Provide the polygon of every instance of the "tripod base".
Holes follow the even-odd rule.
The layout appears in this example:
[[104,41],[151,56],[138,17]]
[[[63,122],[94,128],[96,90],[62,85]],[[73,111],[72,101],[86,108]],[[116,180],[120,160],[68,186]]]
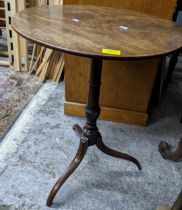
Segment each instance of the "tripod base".
[[[132,162],[137,165],[138,169],[140,170],[142,169],[140,164],[137,159],[127,154],[116,151],[108,147],[103,143],[102,138],[99,132],[98,131],[94,132],[94,134],[89,137],[90,141],[85,141],[83,138],[84,134],[83,131],[80,126],[76,124],[76,125],[72,126],[75,131],[80,137],[80,144],[77,152],[76,155],[65,173],[56,183],[52,189],[47,200],[47,206],[51,206],[54,199],[54,198],[61,187],[64,183],[75,170],[78,166],[82,160],[86,153],[88,147],[94,145],[93,142],[94,142],[98,149],[105,153],[106,154],[115,157],[127,160]],[[91,139],[94,138],[95,138],[95,140]]]
[[98,149],[107,154],[108,155],[130,161],[137,165],[138,169],[141,170],[141,166],[139,162],[133,157],[127,154],[116,151],[108,147],[103,143],[101,134],[100,133],[97,127],[97,120],[100,114],[99,100],[101,80],[102,62],[102,60],[100,59],[93,58],[91,63],[90,74],[89,88],[87,106],[86,104],[85,110],[85,114],[87,119],[83,131],[79,125],[74,125],[73,128],[80,138],[80,144],[77,152],[76,155],[65,173],[57,182],[54,186],[50,193],[50,194],[47,200],[47,206],[51,206],[52,202],[58,191],[64,183],[79,165],[86,153],[88,147],[96,145]]

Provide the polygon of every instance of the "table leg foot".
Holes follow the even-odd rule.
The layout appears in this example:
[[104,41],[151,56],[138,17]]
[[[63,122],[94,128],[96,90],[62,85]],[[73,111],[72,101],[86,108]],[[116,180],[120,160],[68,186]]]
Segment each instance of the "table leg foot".
[[137,165],[138,169],[141,170],[142,170],[142,168],[138,160],[131,156],[127,154],[116,151],[106,146],[102,140],[102,138],[103,137],[99,136],[96,143],[97,148],[106,154],[111,156],[127,160],[132,162]]
[[81,127],[77,124],[76,123],[73,127],[73,129],[80,138],[81,138],[81,137],[83,133],[83,131]]
[[171,151],[171,148],[169,144],[165,142],[164,141],[160,142],[159,147],[159,149],[158,149],[163,158],[166,159],[171,160],[176,162],[181,160],[182,158],[182,139],[181,139],[177,148],[175,151]]
[[54,199],[57,193],[61,187],[64,183],[70,176],[75,170],[78,166],[82,160],[86,153],[88,146],[88,142],[84,142],[80,141],[80,144],[77,152],[76,155],[71,163],[69,167],[65,173],[56,183],[52,189],[48,197],[47,202],[47,206],[51,206]]

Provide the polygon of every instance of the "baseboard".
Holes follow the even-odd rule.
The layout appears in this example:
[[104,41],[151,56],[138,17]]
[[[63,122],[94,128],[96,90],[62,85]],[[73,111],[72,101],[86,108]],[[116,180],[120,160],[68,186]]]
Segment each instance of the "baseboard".
[[[102,105],[101,110],[101,114],[99,118],[99,119],[104,120],[106,120],[116,122],[120,122],[130,124],[145,126],[147,123],[148,119],[148,115],[147,113],[131,111],[119,109],[104,107]],[[85,104],[71,102],[65,101],[64,104],[64,113],[68,115],[76,116],[85,117],[84,109],[85,105]]]

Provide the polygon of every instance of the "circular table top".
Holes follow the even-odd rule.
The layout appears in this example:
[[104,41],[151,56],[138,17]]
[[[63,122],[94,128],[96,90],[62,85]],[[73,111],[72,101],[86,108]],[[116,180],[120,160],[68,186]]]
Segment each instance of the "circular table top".
[[171,21],[161,19],[144,14],[131,11],[105,7],[85,6],[71,5],[73,6],[55,6],[30,8],[16,14],[12,21],[12,26],[19,34],[28,39],[48,47],[68,53],[89,57],[101,57],[104,59],[118,59],[122,60],[131,59],[140,59],[160,56],[168,54],[182,47],[182,27]]

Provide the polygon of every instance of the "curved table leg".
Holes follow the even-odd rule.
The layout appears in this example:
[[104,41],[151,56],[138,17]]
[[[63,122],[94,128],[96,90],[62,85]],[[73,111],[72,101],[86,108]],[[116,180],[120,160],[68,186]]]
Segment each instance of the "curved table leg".
[[176,162],[181,160],[182,156],[182,139],[181,139],[177,148],[175,151],[171,151],[170,145],[167,143],[162,141],[161,143],[160,141],[159,148],[160,149],[158,149],[160,153],[164,159],[168,159]]
[[52,189],[47,200],[47,206],[51,206],[54,198],[55,198],[56,195],[59,190],[64,183],[75,170],[78,166],[82,160],[86,153],[88,146],[88,142],[84,142],[80,141],[80,144],[77,152],[75,157],[71,163],[68,169],[65,173],[56,183]]
[[81,127],[77,124],[76,123],[73,127],[73,129],[80,138],[81,138],[81,137],[83,133],[83,131]]
[[100,136],[99,135],[97,140],[96,143],[97,148],[106,154],[111,156],[127,160],[132,162],[137,165],[138,169],[141,170],[142,170],[142,168],[138,160],[131,156],[127,154],[116,151],[106,146],[102,140],[102,137]]

